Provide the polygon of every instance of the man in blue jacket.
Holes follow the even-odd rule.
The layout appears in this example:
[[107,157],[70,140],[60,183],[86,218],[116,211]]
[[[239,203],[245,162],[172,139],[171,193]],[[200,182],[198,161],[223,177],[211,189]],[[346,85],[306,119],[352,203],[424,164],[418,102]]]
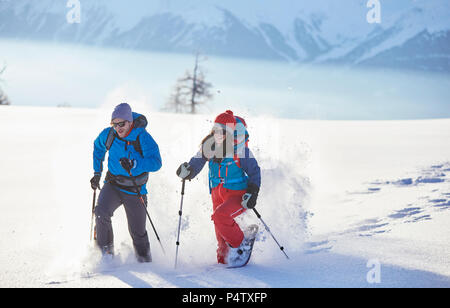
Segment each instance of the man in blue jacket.
[[94,141],[93,159],[94,177],[90,180],[92,189],[100,188],[99,184],[103,168],[103,161],[108,150],[108,171],[95,208],[96,224],[96,241],[104,256],[112,257],[114,253],[113,238],[113,232],[111,218],[114,212],[120,205],[124,205],[128,223],[128,228],[133,241],[136,256],[139,262],[151,262],[151,257],[149,241],[146,229],[146,214],[143,199],[147,205],[147,193],[146,184],[149,172],[156,172],[161,168],[162,163],[158,145],[146,130],[147,122],[145,116],[133,112],[128,104],[123,103],[116,106],[111,118],[111,127],[105,128]]

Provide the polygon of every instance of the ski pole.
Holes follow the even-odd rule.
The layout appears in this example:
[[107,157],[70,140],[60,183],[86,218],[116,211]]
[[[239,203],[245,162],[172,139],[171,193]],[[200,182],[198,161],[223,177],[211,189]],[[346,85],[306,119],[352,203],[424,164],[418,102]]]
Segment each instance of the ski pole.
[[147,209],[147,205],[142,196],[139,188],[135,181],[134,177],[132,175],[130,170],[126,170],[128,173],[132,181],[142,205],[144,208],[147,216],[153,229],[153,230],[158,241],[165,256],[165,251],[162,244],[155,227],[151,219]]
[[91,218],[90,235],[90,239],[92,242],[93,236],[92,238],[93,230],[93,225],[95,208],[96,194],[96,189],[94,189],[93,198],[91,214]]
[[253,207],[253,211],[254,211],[256,215],[260,220],[263,224],[267,232],[271,235],[273,239],[279,247],[282,252],[283,252],[287,259],[289,259],[289,258],[285,251],[284,252],[284,247],[280,245],[274,236],[271,232],[269,228],[266,224],[261,217],[261,216],[258,211],[254,208]]
[[185,183],[185,179],[183,179],[182,182],[181,198],[180,209],[178,213],[179,215],[178,231],[176,245],[176,249],[175,264],[175,268],[177,267],[177,263],[179,243],[180,229],[181,225],[182,211],[184,195]]

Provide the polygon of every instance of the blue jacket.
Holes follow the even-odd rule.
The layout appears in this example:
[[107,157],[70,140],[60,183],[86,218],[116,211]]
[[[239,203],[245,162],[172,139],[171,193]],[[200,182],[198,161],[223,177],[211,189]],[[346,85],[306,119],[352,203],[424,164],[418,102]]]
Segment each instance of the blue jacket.
[[[129,134],[125,138],[121,139],[117,135],[110,147],[108,157],[108,169],[112,175],[117,175],[130,176],[122,167],[119,160],[124,157],[136,160],[136,166],[131,171],[131,175],[136,176],[146,172],[154,172],[159,170],[162,166],[162,162],[158,146],[150,134],[146,131],[147,121],[145,116],[133,112],[134,126]],[[94,173],[101,173],[103,170],[103,162],[107,151],[106,146],[106,141],[111,128],[109,127],[104,129],[94,141],[93,161]],[[127,141],[135,141],[138,136],[142,151],[143,156],[131,145],[127,145]],[[141,194],[147,194],[146,184],[141,187]],[[129,194],[135,194],[125,190],[121,190]]]
[[[261,182],[261,172],[257,162],[250,150],[246,146],[245,153],[239,159],[240,168],[233,158],[224,158],[220,163],[213,160],[209,160],[209,185],[210,189],[217,187],[221,182],[225,188],[232,190],[245,190],[250,182],[260,188]],[[199,151],[196,156],[192,157],[188,164],[192,167],[193,177],[200,173],[207,161]]]

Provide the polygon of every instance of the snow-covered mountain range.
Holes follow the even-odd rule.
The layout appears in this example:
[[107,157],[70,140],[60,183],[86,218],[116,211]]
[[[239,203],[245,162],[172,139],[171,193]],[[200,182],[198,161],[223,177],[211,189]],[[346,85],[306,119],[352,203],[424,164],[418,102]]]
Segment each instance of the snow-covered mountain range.
[[[314,1],[294,0],[202,0],[136,0],[132,1],[116,0],[0,0],[0,38],[14,38],[63,42],[151,51],[191,53],[197,51],[210,55],[279,60],[301,63],[323,63],[378,66],[446,72],[450,72],[450,2],[446,0],[380,0],[380,23],[369,23],[366,16],[371,10],[367,0],[318,0]],[[68,17],[77,8],[80,13],[78,22],[70,23]]]

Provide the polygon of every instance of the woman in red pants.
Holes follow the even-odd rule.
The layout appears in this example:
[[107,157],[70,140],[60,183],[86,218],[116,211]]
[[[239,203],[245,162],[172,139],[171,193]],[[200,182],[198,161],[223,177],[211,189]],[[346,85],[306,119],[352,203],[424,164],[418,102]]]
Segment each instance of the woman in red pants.
[[218,242],[217,261],[224,264],[229,263],[227,257],[237,252],[241,254],[250,253],[248,242],[239,226],[233,219],[246,211],[255,207],[261,182],[260,167],[248,147],[248,135],[245,121],[228,110],[216,117],[213,128],[210,134],[206,136],[202,142],[201,150],[188,162],[182,164],[177,171],[177,175],[183,179],[190,180],[200,173],[206,163],[209,163],[209,186],[213,204],[213,212],[212,217],[215,227],[216,237]]

